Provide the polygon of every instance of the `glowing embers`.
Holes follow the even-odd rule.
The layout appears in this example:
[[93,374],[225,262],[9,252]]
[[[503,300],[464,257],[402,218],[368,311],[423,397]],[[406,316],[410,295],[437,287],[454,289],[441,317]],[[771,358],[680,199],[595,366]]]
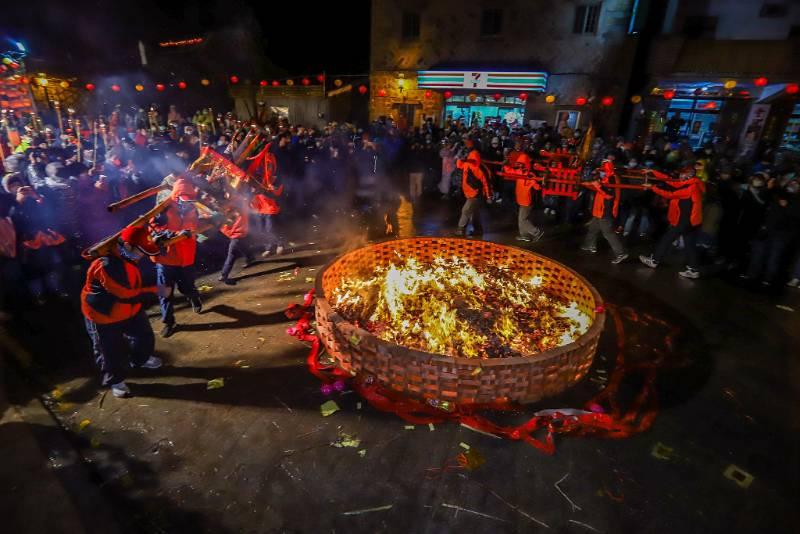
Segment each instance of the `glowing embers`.
[[331,294],[331,306],[348,320],[358,324],[381,339],[418,350],[451,356],[474,358],[498,358],[531,355],[570,343],[588,330],[592,319],[578,308],[577,304],[560,295],[546,284],[540,275],[525,280],[506,267],[491,265],[474,265],[457,256],[436,258],[428,263],[412,257],[400,257],[393,263],[377,267],[369,277],[343,279]]

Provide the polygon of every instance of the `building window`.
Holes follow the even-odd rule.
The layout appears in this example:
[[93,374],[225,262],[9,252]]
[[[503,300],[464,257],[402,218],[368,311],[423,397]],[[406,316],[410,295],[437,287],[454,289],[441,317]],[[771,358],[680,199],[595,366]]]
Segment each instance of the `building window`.
[[687,16],[684,22],[683,31],[684,35],[691,39],[709,38],[713,38],[715,34],[718,18],[710,16]]
[[499,35],[502,31],[503,13],[501,9],[484,9],[482,12],[480,34],[483,36],[488,36]]
[[593,4],[576,6],[573,32],[577,34],[596,34],[602,5],[602,3],[597,3]]
[[404,12],[402,18],[402,38],[408,40],[418,39],[420,35],[420,14],[416,12]]
[[782,18],[788,16],[788,6],[787,4],[771,2],[766,2],[762,4],[759,14],[759,17],[764,18]]

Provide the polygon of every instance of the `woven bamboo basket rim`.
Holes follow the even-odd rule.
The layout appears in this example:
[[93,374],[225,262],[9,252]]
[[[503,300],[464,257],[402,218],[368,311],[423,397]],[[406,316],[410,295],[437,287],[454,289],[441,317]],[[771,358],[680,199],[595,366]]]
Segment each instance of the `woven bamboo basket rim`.
[[[449,237],[420,237],[392,239],[370,244],[347,252],[328,262],[317,274],[315,284],[316,305],[322,307],[325,314],[334,326],[344,324],[353,329],[362,339],[371,338],[376,343],[398,348],[417,358],[446,363],[454,363],[460,366],[475,367],[483,367],[504,366],[520,364],[530,364],[579,349],[589,344],[602,332],[605,322],[605,312],[600,294],[588,280],[571,268],[551,258],[520,247],[473,239]],[[594,300],[594,315],[590,327],[571,343],[528,355],[504,358],[470,358],[432,353],[408,347],[384,340],[347,320],[333,308],[323,290],[323,278],[328,269],[350,256],[372,249],[403,241],[459,241],[471,244],[478,242],[500,248],[518,251],[556,265],[571,275],[590,292]]]

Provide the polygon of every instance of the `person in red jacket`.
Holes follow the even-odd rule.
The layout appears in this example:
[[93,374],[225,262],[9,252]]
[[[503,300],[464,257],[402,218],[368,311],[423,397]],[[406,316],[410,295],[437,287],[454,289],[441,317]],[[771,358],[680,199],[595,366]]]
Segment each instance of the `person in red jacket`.
[[468,138],[465,145],[470,151],[465,159],[456,161],[457,168],[463,170],[462,179],[462,190],[466,198],[458,224],[456,235],[462,236],[466,234],[466,228],[471,219],[474,229],[474,235],[480,237],[483,233],[483,228],[481,212],[484,199],[491,204],[492,194],[488,179],[481,167],[481,157],[479,152],[474,149],[474,142]]
[[176,328],[173,298],[175,287],[188,299],[195,313],[202,313],[202,304],[199,293],[195,285],[194,265],[196,256],[197,243],[195,234],[198,226],[198,214],[193,202],[196,198],[197,192],[191,181],[184,177],[180,177],[174,182],[171,197],[172,204],[152,222],[158,232],[178,233],[187,230],[191,232],[191,236],[168,247],[165,252],[150,259],[156,264],[157,284],[162,290],[159,299],[162,321],[164,325],[160,333],[165,338],[171,336]]
[[271,254],[280,255],[284,252],[283,242],[276,228],[276,222],[277,218],[280,213],[280,207],[276,199],[264,194],[259,193],[254,195],[250,202],[250,207],[256,215],[256,221],[263,237],[263,243],[264,249],[261,256],[265,258]]
[[596,247],[598,234],[601,233],[611,247],[614,255],[612,263],[617,264],[628,258],[628,254],[619,238],[614,231],[613,223],[618,211],[618,206],[615,195],[606,187],[614,173],[613,163],[606,159],[601,165],[599,171],[600,179],[583,184],[588,189],[594,193],[592,208],[592,219],[589,224],[587,236],[581,249],[591,253],[597,253]]
[[150,240],[146,227],[128,227],[122,230],[115,250],[109,255],[95,259],[89,267],[81,294],[81,308],[87,332],[91,340],[95,361],[102,374],[102,385],[110,387],[114,397],[125,397],[131,393],[124,380],[130,367],[157,369],[162,365],[161,360],[153,355],[155,342],[154,333],[140,301],[148,294],[158,293],[157,287],[142,287],[141,272],[136,264],[144,254],[150,255],[159,254],[159,248]]
[[695,176],[694,167],[686,167],[679,173],[679,180],[666,182],[672,189],[668,190],[657,187],[651,187],[654,193],[669,200],[668,215],[669,228],[658,243],[653,254],[649,256],[640,255],[640,261],[649,267],[656,268],[667,254],[672,243],[679,237],[683,236],[687,259],[687,269],[678,273],[682,278],[697,279],[700,275],[696,268],[697,264],[696,244],[698,231],[702,222],[702,199],[705,188],[705,184]]
[[225,211],[228,221],[220,227],[220,231],[230,240],[226,259],[222,268],[219,280],[228,285],[236,285],[236,280],[230,279],[229,276],[235,261],[238,256],[244,255],[246,259],[245,267],[254,262],[254,258],[251,249],[247,240],[249,229],[248,216],[248,204],[245,199],[238,197],[233,197]]
[[517,240],[526,242],[537,241],[542,237],[543,231],[531,223],[529,219],[532,209],[533,200],[532,195],[532,190],[540,190],[541,186],[530,175],[532,167],[532,163],[529,155],[521,150],[516,150],[509,153],[507,163],[503,166],[504,174],[516,177],[515,184],[515,197],[518,207],[518,233]]

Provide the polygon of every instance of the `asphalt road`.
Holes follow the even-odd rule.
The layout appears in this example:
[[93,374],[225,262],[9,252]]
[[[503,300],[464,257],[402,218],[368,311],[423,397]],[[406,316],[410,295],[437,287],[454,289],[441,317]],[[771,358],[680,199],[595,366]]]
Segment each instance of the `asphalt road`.
[[[797,532],[800,461],[800,370],[798,294],[773,295],[745,289],[719,277],[690,281],[677,278],[678,261],[654,271],[632,262],[612,267],[610,250],[588,257],[577,251],[580,235],[553,232],[531,248],[567,264],[585,276],[620,313],[627,361],[646,362],[664,354],[654,384],[659,412],[650,430],[623,440],[557,435],[555,456],[548,456],[523,443],[496,439],[454,424],[410,427],[396,416],[376,411],[351,392],[332,396],[342,410],[324,418],[319,407],[327,399],[303,363],[309,348],[286,334],[285,306],[300,301],[320,267],[337,252],[326,239],[243,270],[235,288],[218,283],[212,268],[197,282],[204,290],[205,311],[198,316],[182,301],[177,316],[180,328],[170,339],[156,341],[166,365],[160,371],[136,373],[129,381],[135,397],[121,401],[99,389],[75,303],[67,302],[15,315],[10,333],[32,361],[12,366],[28,382],[11,395],[13,405],[23,406],[42,398],[89,474],[87,483],[101,496],[96,512],[80,501],[74,504],[86,532],[106,531],[92,514],[112,519],[121,532],[415,532],[713,533],[720,532]],[[604,377],[613,372],[619,339],[612,321],[608,321],[590,377],[565,394],[502,417],[504,422],[522,422],[539,409],[577,407],[604,387]],[[474,470],[448,468],[466,445],[480,453],[486,463]],[[631,373],[620,392],[621,403],[631,403],[643,386],[643,374]],[[54,440],[29,428],[46,459]],[[11,439],[10,426],[26,425],[24,409],[20,418],[0,425],[0,435]],[[61,489],[42,494],[41,509],[52,509]],[[358,447],[332,447],[345,433],[359,440]],[[664,346],[667,331],[677,332],[673,346]],[[208,390],[208,381],[223,378],[225,386]],[[485,237],[508,242],[510,234],[506,232]],[[422,224],[422,232],[439,232],[435,224]],[[160,329],[152,307],[154,329]]]

